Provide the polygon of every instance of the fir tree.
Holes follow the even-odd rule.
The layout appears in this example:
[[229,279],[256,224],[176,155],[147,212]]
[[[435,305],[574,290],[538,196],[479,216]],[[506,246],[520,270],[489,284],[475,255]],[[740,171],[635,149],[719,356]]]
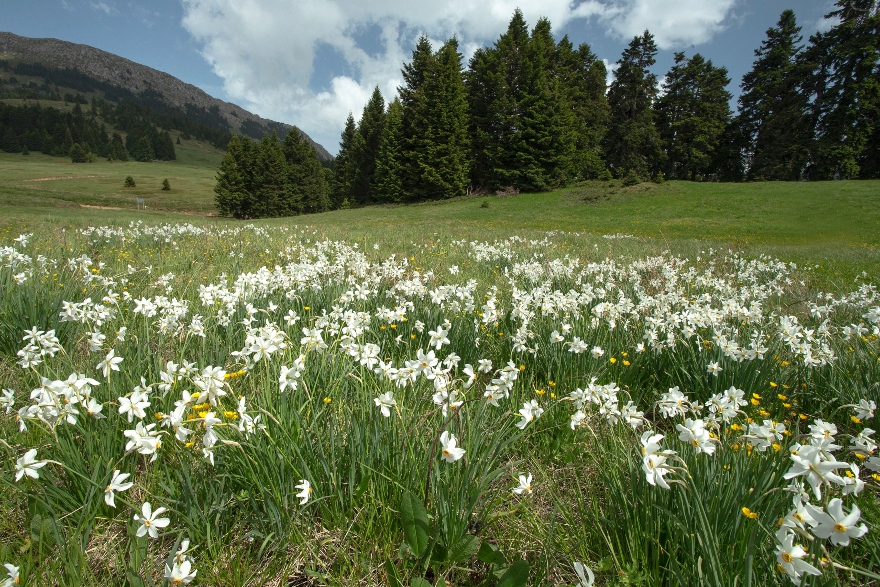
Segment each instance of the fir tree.
[[338,209],[344,201],[352,202],[356,176],[358,171],[356,154],[362,151],[362,136],[357,132],[357,128],[352,114],[350,112],[341,136],[340,149],[335,160],[334,175],[331,193],[331,208]]
[[654,123],[653,105],[657,95],[657,78],[649,69],[654,65],[657,49],[652,35],[646,30],[641,37],[635,37],[623,53],[608,94],[611,116],[609,128],[603,142],[608,164],[617,177],[625,177],[630,171],[643,178],[647,177],[659,166],[661,154],[660,138]]
[[118,133],[113,133],[108,150],[108,154],[107,157],[108,161],[127,161],[128,157],[123,140]]
[[601,142],[608,124],[609,108],[606,96],[606,68],[603,62],[593,53],[588,45],[582,43],[576,51],[566,35],[557,45],[556,63],[557,75],[569,114],[566,121],[573,136],[573,146],[568,163],[568,176],[574,179],[596,179],[606,167],[601,152]]
[[246,137],[233,136],[221,161],[216,177],[217,182],[214,188],[215,196],[215,202],[220,216],[231,216],[237,218],[254,218],[253,201],[251,194],[252,182],[250,177],[254,163],[250,140]]
[[324,172],[315,150],[305,139],[297,128],[293,127],[286,136],[283,145],[283,150],[287,166],[288,180],[290,187],[290,211],[309,213],[328,211],[330,205],[329,195]]
[[804,57],[814,76],[814,116],[818,137],[814,153],[814,166],[811,175],[817,179],[848,178],[880,178],[880,76],[880,4],[875,0],[838,0],[836,7],[826,18],[839,18],[839,23],[826,33],[813,36]]
[[143,135],[138,141],[131,153],[134,160],[142,162],[149,162],[155,159],[152,143],[147,135]]
[[697,180],[715,174],[711,167],[730,117],[729,101],[732,95],[725,89],[730,80],[724,67],[718,68],[698,54],[689,59],[681,52],[675,54],[675,63],[665,77],[664,94],[656,103],[657,123],[665,155],[664,175],[668,179],[684,179]]
[[402,72],[404,80],[404,86],[397,88],[403,109],[402,126],[402,152],[404,189],[408,199],[424,199],[429,195],[425,192],[422,177],[423,170],[422,165],[425,160],[426,146],[425,130],[428,126],[430,115],[425,86],[434,69],[435,57],[430,41],[423,35],[419,40],[413,52],[412,62],[404,65]]
[[385,119],[385,127],[382,134],[382,138],[376,163],[376,170],[371,191],[375,199],[380,202],[392,202],[397,203],[403,201],[405,194],[403,187],[403,175],[401,145],[402,139],[402,105],[397,98],[389,104]]
[[290,187],[287,173],[285,156],[275,130],[270,134],[264,135],[257,150],[254,166],[254,175],[252,192],[256,199],[255,212],[256,217],[276,217],[289,215],[298,212],[292,206],[289,195]]
[[470,155],[471,183],[476,186],[494,189],[499,185],[496,171],[503,126],[500,105],[504,90],[504,79],[496,50],[488,48],[479,48],[474,54],[470,61],[465,79],[469,108],[469,133],[471,144]]
[[371,188],[376,170],[376,160],[378,155],[385,123],[385,103],[377,85],[374,90],[370,99],[364,108],[362,116],[356,130],[362,139],[357,143],[358,149],[350,154],[354,165],[357,170],[352,188],[352,194],[356,202],[361,205],[369,204],[375,199],[371,193]]
[[743,77],[738,122],[744,137],[747,173],[750,179],[784,180],[797,180],[801,178],[807,164],[812,140],[811,115],[809,104],[809,71],[798,58],[801,38],[793,10],[786,10],[781,15],[776,27],[767,30],[767,37],[755,53],[757,58],[751,70]]

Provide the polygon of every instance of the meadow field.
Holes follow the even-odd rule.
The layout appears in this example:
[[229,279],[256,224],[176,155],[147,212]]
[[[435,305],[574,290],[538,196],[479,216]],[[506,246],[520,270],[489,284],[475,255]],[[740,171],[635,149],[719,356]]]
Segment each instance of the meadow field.
[[[373,207],[292,218],[239,223],[211,216],[212,154],[193,145],[174,164],[102,163],[75,165],[49,157],[0,154],[0,485],[0,564],[7,564],[8,585],[478,585],[510,587],[528,585],[872,585],[880,581],[880,461],[874,429],[880,395],[879,182],[716,184],[587,182],[561,191],[504,198],[480,196],[436,204]],[[149,209],[137,212],[121,180],[133,175]],[[173,192],[159,190],[167,176]]]

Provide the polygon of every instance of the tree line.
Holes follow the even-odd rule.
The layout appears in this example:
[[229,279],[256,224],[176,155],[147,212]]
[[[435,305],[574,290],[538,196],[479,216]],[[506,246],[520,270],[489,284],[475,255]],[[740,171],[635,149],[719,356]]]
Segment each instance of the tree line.
[[125,141],[117,131],[109,135],[105,122],[99,123],[95,106],[86,114],[78,101],[70,112],[63,112],[56,108],[44,107],[39,104],[16,106],[0,103],[0,149],[13,153],[26,153],[39,151],[54,156],[71,157],[74,162],[85,162],[99,156],[112,160],[127,160],[131,157],[136,161],[176,160],[175,146],[168,131],[159,129],[142,118],[134,119],[128,126]]
[[480,48],[464,69],[455,38],[435,52],[426,37],[421,38],[403,72],[404,84],[387,108],[377,87],[357,123],[350,114],[341,138],[331,192],[331,205],[442,199],[464,194],[469,190],[545,190],[581,180],[612,177],[663,178],[703,181],[868,179],[880,177],[880,19],[877,0],[840,0],[828,17],[840,21],[827,32],[814,34],[804,43],[794,12],[786,9],[756,51],[752,69],[743,78],[737,112],[731,111],[728,70],[697,54],[677,53],[661,84],[652,70],[658,49],[649,31],[633,39],[618,60],[613,83],[606,87],[606,68],[585,43],[575,48],[566,36],[555,43],[549,21],[541,18],[530,32],[520,10],[515,12],[506,32],[490,47]]

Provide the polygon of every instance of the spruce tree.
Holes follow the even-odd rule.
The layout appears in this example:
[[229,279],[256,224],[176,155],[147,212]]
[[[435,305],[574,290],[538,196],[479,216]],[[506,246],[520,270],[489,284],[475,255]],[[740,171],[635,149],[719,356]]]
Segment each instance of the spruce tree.
[[398,203],[404,200],[405,193],[403,187],[403,167],[401,146],[402,138],[402,105],[396,97],[389,105],[385,118],[385,127],[382,134],[382,138],[376,163],[376,171],[371,188],[371,192],[377,201]]
[[561,86],[560,91],[565,99],[565,107],[570,111],[566,122],[570,127],[574,144],[567,164],[569,177],[576,180],[597,178],[605,168],[601,150],[601,142],[607,127],[609,115],[609,108],[606,96],[606,68],[603,62],[593,53],[588,45],[581,44],[576,51],[566,35],[557,45],[556,63],[557,75]]
[[335,160],[333,184],[331,191],[331,207],[338,210],[345,201],[350,205],[352,201],[356,175],[358,171],[356,154],[362,151],[362,138],[358,131],[353,116],[350,112],[341,136],[340,149]]
[[435,57],[430,41],[422,34],[413,52],[412,61],[403,67],[404,86],[398,88],[402,109],[402,150],[404,190],[408,199],[425,199],[428,195],[424,189],[422,164],[425,160],[427,149],[425,130],[429,123],[430,114],[425,86],[434,69]]
[[499,180],[496,172],[500,141],[502,133],[501,99],[504,92],[504,77],[499,63],[497,50],[490,48],[479,48],[471,58],[465,79],[469,108],[469,133],[471,145],[470,154],[471,184],[484,188],[495,189],[499,186]]
[[314,213],[328,210],[330,206],[330,201],[323,168],[315,150],[305,139],[297,128],[293,127],[286,136],[283,145],[283,150],[287,166],[287,172],[291,198],[289,206],[292,212]]
[[462,57],[458,50],[458,40],[454,38],[447,41],[436,54],[433,67],[423,86],[424,91],[422,103],[426,125],[422,133],[422,150],[417,154],[419,182],[414,191],[422,199],[446,199],[465,194],[468,183],[468,143],[467,128],[468,124],[467,101],[462,72]]
[[826,18],[839,18],[839,23],[826,33],[812,36],[805,60],[813,71],[815,116],[818,138],[814,153],[814,164],[811,176],[817,179],[848,178],[880,178],[880,76],[880,4],[875,0],[838,0],[833,11]]
[[657,96],[657,78],[649,69],[654,65],[657,49],[652,35],[646,30],[642,36],[634,37],[618,62],[618,68],[608,93],[608,99],[611,116],[608,131],[603,141],[608,164],[615,176],[622,178],[632,172],[642,178],[648,177],[659,167],[661,155],[659,134],[655,126],[653,106]]
[[270,134],[265,134],[258,147],[254,169],[254,186],[253,191],[256,201],[255,211],[257,217],[278,217],[297,213],[291,206],[290,187],[287,173],[285,156],[275,130]]
[[233,136],[229,143],[216,175],[215,196],[215,202],[220,216],[231,216],[237,218],[254,218],[253,203],[253,198],[250,192],[251,186],[248,177],[253,164],[251,156],[250,140],[246,137]]
[[361,205],[369,204],[375,199],[371,193],[371,188],[376,170],[376,159],[378,155],[385,123],[385,103],[377,85],[374,90],[370,99],[364,108],[357,130],[361,137],[361,141],[358,141],[358,149],[352,152],[351,157],[356,170],[352,192],[354,199]]
[[743,77],[738,122],[744,137],[747,173],[750,179],[782,180],[798,180],[803,176],[808,160],[812,141],[811,112],[809,101],[809,71],[799,59],[801,35],[793,10],[786,10],[781,15],[776,27],[767,30],[767,37],[755,53],[757,58],[751,70]]
[[138,141],[131,153],[134,160],[142,162],[149,162],[155,160],[155,155],[151,141],[147,135],[143,135]]
[[724,67],[717,68],[698,53],[689,59],[681,52],[675,54],[675,63],[665,77],[664,94],[656,103],[657,125],[662,140],[665,157],[664,174],[667,179],[701,179],[715,174],[711,166],[716,156],[722,136],[730,119],[730,104],[731,94],[725,89],[730,80]]

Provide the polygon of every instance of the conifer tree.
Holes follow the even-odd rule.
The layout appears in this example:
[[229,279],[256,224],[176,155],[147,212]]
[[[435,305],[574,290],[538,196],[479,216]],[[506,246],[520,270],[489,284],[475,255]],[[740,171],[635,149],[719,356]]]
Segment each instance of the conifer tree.
[[402,138],[402,105],[396,97],[389,105],[385,118],[385,127],[382,134],[382,138],[376,163],[376,171],[371,188],[371,192],[377,201],[398,203],[404,200],[402,156],[401,146]]
[[127,161],[128,157],[123,140],[119,134],[114,132],[109,145],[107,157],[108,161]]
[[465,194],[468,183],[468,143],[467,130],[468,122],[466,93],[462,75],[462,63],[457,40],[453,38],[449,40],[438,50],[430,73],[423,86],[424,93],[422,103],[426,125],[422,134],[422,151],[417,154],[419,181],[414,192],[422,199],[446,199]]
[[801,178],[807,165],[812,140],[811,111],[809,104],[809,71],[799,59],[801,35],[793,11],[787,9],[781,15],[776,27],[767,30],[767,37],[755,53],[757,58],[751,70],[743,77],[738,122],[744,137],[747,173],[750,179],[784,180],[797,180]]
[[469,108],[469,133],[471,145],[470,154],[471,183],[476,186],[493,189],[497,188],[499,184],[496,171],[503,125],[500,106],[504,90],[504,79],[498,58],[497,50],[490,48],[479,48],[471,58],[465,79]]
[[642,178],[649,177],[658,166],[661,154],[660,147],[660,138],[654,123],[653,105],[657,95],[657,78],[649,69],[654,65],[657,49],[652,35],[646,30],[642,36],[634,37],[618,62],[618,68],[608,94],[611,117],[608,131],[603,142],[608,164],[617,177],[624,177],[632,172]]
[[558,79],[561,86],[560,91],[565,99],[565,105],[569,112],[566,122],[570,127],[574,142],[568,165],[568,176],[573,179],[593,179],[598,177],[606,167],[601,152],[601,142],[608,124],[609,110],[606,94],[606,68],[603,62],[593,53],[587,44],[581,44],[576,51],[566,35],[557,45],[556,66]]
[[361,141],[363,140],[357,129],[353,116],[350,112],[341,136],[340,149],[335,160],[334,179],[331,194],[331,207],[338,210],[345,201],[351,204],[353,198],[353,188],[355,184],[356,175],[358,171],[356,154],[362,151]]
[[322,212],[328,210],[330,205],[329,196],[324,173],[316,152],[305,139],[297,128],[293,127],[286,136],[283,145],[283,150],[287,166],[288,182],[290,188],[289,207],[292,212],[298,213],[302,212],[307,213]]
[[426,138],[425,133],[430,115],[426,94],[425,85],[434,70],[435,56],[430,42],[426,36],[422,35],[414,48],[412,61],[403,67],[404,86],[398,88],[402,109],[402,140],[403,184],[407,199],[425,199],[427,195],[423,188],[422,173],[426,150]]
[[656,103],[657,123],[665,155],[664,175],[669,179],[681,179],[698,180],[716,174],[712,168],[722,137],[730,118],[729,102],[732,95],[725,89],[730,80],[724,67],[717,68],[698,53],[689,59],[680,51],[675,54],[675,63],[665,77],[664,94]]
[[253,199],[251,195],[252,183],[250,176],[252,172],[253,164],[252,150],[250,140],[246,137],[233,136],[221,161],[216,178],[217,182],[214,189],[215,195],[215,202],[220,216],[231,216],[237,218],[251,218],[255,216],[253,208]]
[[813,71],[815,120],[818,134],[811,177],[817,179],[850,178],[880,178],[880,65],[880,3],[875,0],[838,0],[833,11],[826,18],[838,18],[840,22],[825,34],[818,34],[811,38],[810,46],[805,52],[805,61]]
[[357,170],[352,188],[352,194],[357,203],[361,205],[369,204],[375,199],[371,193],[371,188],[376,170],[376,159],[378,155],[385,123],[385,103],[377,85],[374,90],[370,99],[364,108],[362,116],[357,126],[357,131],[361,138],[357,143],[358,149],[352,152],[351,157]]
[[151,141],[147,135],[143,135],[138,141],[132,152],[132,158],[137,161],[144,162],[148,162],[152,161],[156,158]]
[[285,157],[276,133],[274,131],[270,134],[265,134],[259,145],[254,168],[254,187],[253,191],[256,201],[255,211],[258,217],[277,217],[293,214],[297,211],[292,209],[289,194],[289,185]]

